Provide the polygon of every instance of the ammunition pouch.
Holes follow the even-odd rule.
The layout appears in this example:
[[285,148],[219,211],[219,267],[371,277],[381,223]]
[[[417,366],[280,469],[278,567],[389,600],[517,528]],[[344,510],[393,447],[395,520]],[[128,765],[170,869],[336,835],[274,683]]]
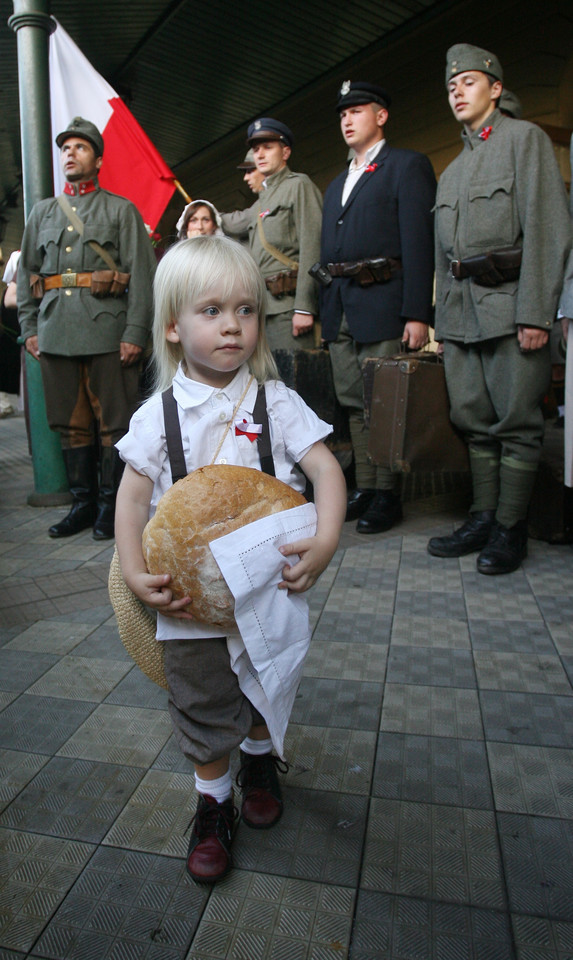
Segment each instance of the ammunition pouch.
[[517,280],[520,274],[522,255],[522,248],[501,248],[501,249],[450,262],[450,270],[454,279],[461,280],[469,278],[478,285],[488,287],[494,287],[506,282]]
[[127,290],[130,278],[130,274],[117,271],[107,270],[95,270],[91,276],[90,293],[96,297],[104,297],[109,296],[118,297],[123,295]]
[[40,276],[35,274],[31,274],[29,279],[30,287],[31,292],[33,297],[39,300],[43,298],[44,294],[44,279]]
[[331,277],[341,277],[353,279],[361,286],[368,286],[374,283],[385,283],[391,280],[396,273],[402,268],[401,260],[383,257],[336,263],[329,263],[325,266]]
[[297,284],[298,272],[298,267],[290,270],[281,272],[265,278],[265,284],[272,296],[279,299],[287,295],[295,293]]

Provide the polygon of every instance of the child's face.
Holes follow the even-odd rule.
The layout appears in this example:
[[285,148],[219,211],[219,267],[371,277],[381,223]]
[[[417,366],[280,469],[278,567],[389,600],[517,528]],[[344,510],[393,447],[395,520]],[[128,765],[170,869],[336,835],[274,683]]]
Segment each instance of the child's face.
[[196,302],[187,306],[181,313],[177,321],[168,328],[166,335],[168,341],[181,344],[186,364],[186,373],[189,378],[216,387],[222,387],[230,383],[239,367],[251,357],[257,345],[258,331],[258,316],[255,300],[238,285],[227,299],[223,299],[220,289],[216,286],[209,290]]

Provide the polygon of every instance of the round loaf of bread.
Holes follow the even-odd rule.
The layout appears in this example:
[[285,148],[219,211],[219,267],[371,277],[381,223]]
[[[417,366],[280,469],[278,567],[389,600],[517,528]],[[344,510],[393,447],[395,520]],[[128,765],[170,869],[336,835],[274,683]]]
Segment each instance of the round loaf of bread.
[[258,470],[239,466],[215,464],[199,468],[174,484],[161,498],[154,516],[145,527],[143,535],[143,550],[149,572],[153,574],[171,574],[170,587],[176,600],[189,595],[192,604],[187,608],[196,619],[225,628],[235,627],[234,599],[209,548],[210,542],[258,519],[306,503],[304,496],[281,481]]

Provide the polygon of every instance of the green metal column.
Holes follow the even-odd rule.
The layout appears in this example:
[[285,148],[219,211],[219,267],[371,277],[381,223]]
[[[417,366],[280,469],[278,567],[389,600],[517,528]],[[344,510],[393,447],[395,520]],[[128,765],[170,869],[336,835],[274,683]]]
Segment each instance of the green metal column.
[[[14,13],[7,23],[17,33],[21,140],[23,173],[24,211],[27,218],[35,202],[53,195],[49,77],[49,36],[55,26],[49,15],[49,0],[13,0]],[[35,506],[55,505],[68,502],[70,498],[58,434],[50,430],[47,421],[39,362],[26,352],[27,399],[30,418],[30,434],[35,490],[28,497],[28,503]]]

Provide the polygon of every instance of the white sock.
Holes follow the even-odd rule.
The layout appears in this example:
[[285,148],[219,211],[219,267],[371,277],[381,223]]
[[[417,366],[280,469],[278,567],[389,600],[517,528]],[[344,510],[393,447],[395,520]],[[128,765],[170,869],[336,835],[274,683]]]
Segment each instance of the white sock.
[[272,752],[272,741],[270,738],[262,740],[255,740],[249,737],[246,737],[239,747],[245,753],[255,756],[259,756],[269,754]]
[[232,793],[232,782],[230,769],[222,776],[213,780],[203,780],[195,772],[195,783],[197,792],[201,794],[206,794],[214,798],[218,803],[222,803],[230,797]]

